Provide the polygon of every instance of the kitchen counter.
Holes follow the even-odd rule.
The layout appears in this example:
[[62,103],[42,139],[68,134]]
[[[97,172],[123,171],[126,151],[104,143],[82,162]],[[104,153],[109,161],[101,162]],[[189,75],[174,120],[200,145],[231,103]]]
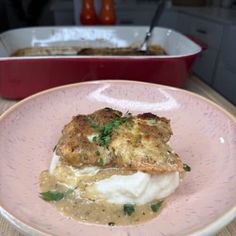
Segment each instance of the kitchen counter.
[[[192,76],[189,80],[186,85],[186,89],[193,92],[197,93],[213,101],[223,107],[229,112],[235,116],[236,116],[236,107],[230,103],[224,98],[208,86],[202,82],[196,77]],[[4,219],[0,216],[0,236],[22,236],[24,235],[18,232]],[[219,232],[216,236],[235,236],[236,234],[236,219]],[[16,101],[11,101],[3,99],[0,98],[0,114],[16,103]]]

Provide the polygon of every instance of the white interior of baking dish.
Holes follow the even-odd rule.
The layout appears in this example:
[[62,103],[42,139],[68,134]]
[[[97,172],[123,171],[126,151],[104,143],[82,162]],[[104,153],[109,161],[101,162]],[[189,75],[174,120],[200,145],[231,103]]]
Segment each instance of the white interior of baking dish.
[[[77,46],[85,48],[92,47],[90,48],[105,47],[123,47],[136,46],[140,45],[143,40],[149,27],[129,26],[103,27],[102,26],[80,27],[73,26],[71,27],[44,27],[26,28],[11,30],[1,34],[0,37],[0,55],[1,59],[5,59],[17,50],[22,48],[33,47]],[[191,55],[199,53],[201,49],[199,46],[185,36],[175,31],[165,28],[155,27],[150,43],[159,45],[164,48],[168,55],[163,57],[179,57]],[[79,56],[71,56],[75,58]],[[55,57],[62,57],[60,56],[52,56]],[[151,56],[154,57],[161,57],[159,56]],[[84,57],[83,55],[78,57]]]

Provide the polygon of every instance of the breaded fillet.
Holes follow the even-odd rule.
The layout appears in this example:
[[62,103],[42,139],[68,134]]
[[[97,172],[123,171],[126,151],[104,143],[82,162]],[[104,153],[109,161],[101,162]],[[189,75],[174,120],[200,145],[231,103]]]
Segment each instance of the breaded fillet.
[[63,56],[72,55],[99,55],[103,56],[112,55],[119,55],[123,56],[136,55],[166,55],[166,53],[164,49],[158,45],[149,45],[146,51],[142,52],[138,50],[139,49],[134,47],[110,48],[83,48],[76,46],[64,46],[36,47],[22,48],[14,52],[11,56],[21,57],[24,56],[52,56],[59,55]]
[[104,108],[89,115],[80,115],[73,117],[72,121],[64,127],[61,138],[58,143],[56,151],[61,157],[63,161],[76,167],[89,166],[115,167],[135,171],[142,171],[154,174],[178,171],[183,173],[183,164],[178,156],[167,143],[173,133],[170,126],[170,121],[165,118],[149,113],[145,113],[133,117],[130,113],[124,115],[119,111],[108,108]]

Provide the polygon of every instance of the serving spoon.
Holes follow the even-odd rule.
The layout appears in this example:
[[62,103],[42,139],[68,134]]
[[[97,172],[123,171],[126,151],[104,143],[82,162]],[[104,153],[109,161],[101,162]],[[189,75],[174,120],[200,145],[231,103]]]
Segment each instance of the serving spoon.
[[148,43],[150,38],[151,38],[153,29],[155,25],[156,25],[160,18],[165,8],[165,0],[159,0],[155,13],[151,21],[148,32],[147,32],[143,42],[142,43],[138,49],[139,52],[145,53],[147,51],[148,47]]

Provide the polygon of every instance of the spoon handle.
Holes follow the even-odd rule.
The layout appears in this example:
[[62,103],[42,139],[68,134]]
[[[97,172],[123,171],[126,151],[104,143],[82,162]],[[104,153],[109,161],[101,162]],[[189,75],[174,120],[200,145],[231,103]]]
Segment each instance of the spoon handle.
[[150,26],[148,31],[145,36],[145,38],[139,49],[139,51],[146,51],[147,49],[147,44],[152,34],[152,31],[156,24],[159,20],[161,16],[163,11],[165,8],[165,4],[166,0],[159,0],[158,5],[157,3],[157,8],[156,8],[154,16],[152,18]]
[[166,0],[159,0],[158,5],[157,3],[157,8],[151,22],[148,33],[150,34],[155,26],[159,20],[165,7]]

